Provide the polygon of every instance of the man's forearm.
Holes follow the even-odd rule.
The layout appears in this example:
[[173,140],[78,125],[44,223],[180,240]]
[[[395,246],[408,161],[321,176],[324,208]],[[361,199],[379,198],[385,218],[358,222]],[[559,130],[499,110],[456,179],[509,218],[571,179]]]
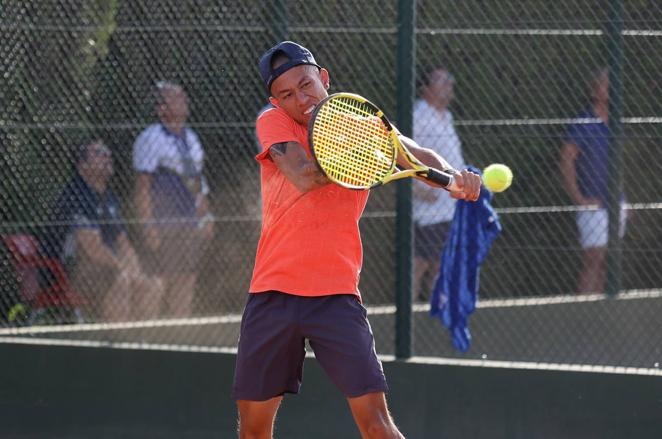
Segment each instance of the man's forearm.
[[446,159],[432,150],[421,146],[411,138],[401,135],[400,140],[411,153],[420,161],[427,166],[443,171],[443,170],[454,169],[450,163],[446,161]]
[[134,203],[139,216],[142,220],[148,220],[152,218],[152,209],[150,189],[151,183],[151,176],[144,174],[139,174],[134,199]]
[[577,181],[575,168],[573,163],[566,160],[562,160],[561,164],[562,184],[572,201],[576,204],[580,204],[583,197],[579,188]]
[[120,268],[121,263],[121,259],[117,256],[106,246],[102,242],[100,237],[91,236],[90,233],[97,233],[95,232],[81,232],[85,234],[77,236],[77,245],[94,264],[115,268]]
[[297,189],[303,193],[320,188],[330,183],[314,161],[309,158],[301,146],[294,142],[287,142],[283,143],[275,144],[270,147],[270,157],[278,168]]

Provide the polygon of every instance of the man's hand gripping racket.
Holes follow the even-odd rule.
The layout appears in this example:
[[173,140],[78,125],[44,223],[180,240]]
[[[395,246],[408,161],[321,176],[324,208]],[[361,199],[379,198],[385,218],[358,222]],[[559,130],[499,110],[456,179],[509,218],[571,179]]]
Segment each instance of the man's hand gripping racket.
[[480,191],[480,177],[471,173],[453,173],[441,171],[424,165],[409,151],[402,141],[413,142],[409,139],[400,137],[398,132],[380,109],[366,99],[358,95],[347,93],[338,93],[329,96],[320,102],[315,109],[309,123],[309,143],[316,162],[327,177],[333,182],[350,189],[370,189],[400,179],[410,177],[422,177],[450,191],[453,198],[461,198],[473,201],[478,198]]

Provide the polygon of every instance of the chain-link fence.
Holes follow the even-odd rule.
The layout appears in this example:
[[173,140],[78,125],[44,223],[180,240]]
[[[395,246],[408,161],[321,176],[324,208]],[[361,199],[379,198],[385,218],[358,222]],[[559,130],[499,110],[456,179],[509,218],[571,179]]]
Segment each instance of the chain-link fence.
[[[262,52],[283,38],[305,44],[331,73],[331,91],[356,91],[378,104],[394,120],[398,110],[397,47],[402,36],[397,1],[257,2],[66,0],[50,1],[1,1],[0,22],[2,66],[0,134],[2,153],[0,212],[3,241],[0,305],[5,336],[27,333],[40,323],[79,323],[38,329],[44,336],[194,346],[225,349],[236,346],[239,319],[251,275],[260,226],[260,192],[254,120],[267,101],[255,64]],[[454,350],[440,322],[428,316],[426,300],[438,267],[446,212],[414,187],[414,222],[418,239],[414,251],[414,296],[413,341],[413,355],[656,368],[662,354],[659,347],[662,271],[661,185],[656,177],[662,132],[662,86],[658,72],[662,62],[662,6],[653,1],[418,1],[415,5],[415,65],[417,92],[413,135],[423,143],[443,149],[454,166],[505,162],[516,172],[513,187],[493,199],[503,228],[482,268],[479,307],[471,319],[473,346],[465,355]],[[380,353],[394,353],[396,184],[374,190],[361,223],[364,251],[361,292],[370,311]],[[622,173],[627,221],[622,241],[606,225],[618,212],[614,169]],[[605,297],[602,278],[620,279],[621,294]],[[616,257],[609,260],[605,246],[609,234]],[[154,193],[157,181],[169,189],[160,195]],[[188,105],[189,117],[181,131],[181,116]],[[172,197],[170,205],[153,201],[160,197]]]

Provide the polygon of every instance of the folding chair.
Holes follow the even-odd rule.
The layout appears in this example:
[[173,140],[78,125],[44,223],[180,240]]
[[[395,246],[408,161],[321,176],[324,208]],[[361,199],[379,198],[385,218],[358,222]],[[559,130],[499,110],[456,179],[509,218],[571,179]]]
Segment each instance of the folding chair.
[[2,235],[2,239],[9,252],[11,262],[16,273],[20,298],[29,309],[28,324],[41,323],[51,318],[57,323],[80,323],[84,322],[80,306],[84,304],[84,299],[74,292],[69,283],[68,278],[60,260],[44,254],[36,237],[29,234],[12,234],[8,235]]

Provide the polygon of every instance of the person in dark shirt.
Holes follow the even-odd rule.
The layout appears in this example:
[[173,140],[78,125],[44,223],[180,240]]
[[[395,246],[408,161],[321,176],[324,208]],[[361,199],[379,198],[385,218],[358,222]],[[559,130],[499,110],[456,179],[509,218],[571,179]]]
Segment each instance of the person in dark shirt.
[[117,198],[108,185],[113,172],[111,152],[100,140],[78,147],[75,153],[76,173],[62,191],[55,206],[56,239],[57,251],[71,275],[73,288],[87,299],[87,318],[99,318],[105,321],[120,321],[136,318],[153,317],[147,315],[148,301],[161,296],[162,287],[160,279],[146,276],[141,269],[136,253],[129,241]]
[[[605,282],[605,264],[608,240],[608,213],[606,209],[608,193],[608,166],[609,130],[608,126],[609,78],[607,69],[599,69],[592,74],[589,87],[592,104],[579,114],[575,120],[567,128],[561,153],[560,164],[563,184],[572,201],[581,208],[577,214],[577,224],[580,243],[583,249],[583,266],[579,278],[577,289],[578,293],[602,293]],[[622,238],[625,232],[626,215],[622,204],[621,209],[619,232]],[[621,202],[624,203],[624,197],[621,193]]]

